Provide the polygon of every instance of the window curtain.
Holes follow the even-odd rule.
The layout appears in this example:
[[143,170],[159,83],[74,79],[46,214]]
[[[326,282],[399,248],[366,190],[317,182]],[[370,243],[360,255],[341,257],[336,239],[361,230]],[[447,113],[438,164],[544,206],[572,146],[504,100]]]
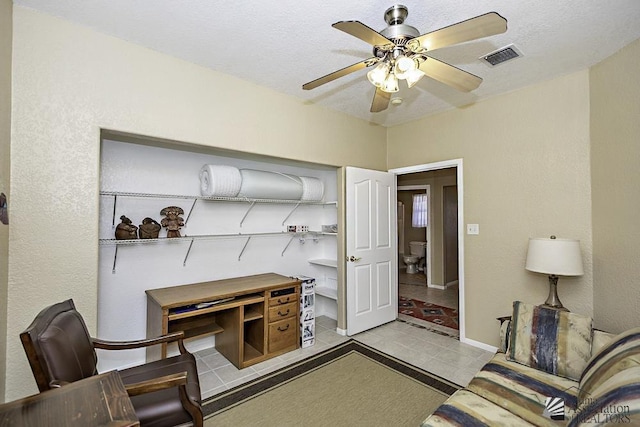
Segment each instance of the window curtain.
[[414,194],[413,197],[412,222],[412,226],[417,228],[422,227],[426,227],[428,223],[427,194]]

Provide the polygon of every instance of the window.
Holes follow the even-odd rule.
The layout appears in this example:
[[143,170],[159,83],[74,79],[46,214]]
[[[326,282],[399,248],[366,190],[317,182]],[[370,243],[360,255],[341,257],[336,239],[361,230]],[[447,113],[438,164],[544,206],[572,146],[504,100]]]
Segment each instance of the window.
[[412,227],[426,227],[428,224],[428,215],[427,198],[427,194],[414,194],[413,197],[412,222]]

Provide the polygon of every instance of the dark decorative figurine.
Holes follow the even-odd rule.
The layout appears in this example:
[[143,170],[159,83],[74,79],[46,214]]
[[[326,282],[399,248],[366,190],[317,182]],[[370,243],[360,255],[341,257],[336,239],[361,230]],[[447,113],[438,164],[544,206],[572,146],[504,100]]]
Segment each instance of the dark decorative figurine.
[[122,222],[116,226],[115,236],[117,240],[122,240],[137,239],[137,226],[133,225],[131,220],[125,216],[123,214],[120,218]]
[[162,219],[161,223],[163,227],[167,228],[167,237],[170,238],[177,237],[181,237],[180,230],[179,232],[181,226],[184,226],[184,220],[180,215],[185,214],[182,208],[175,206],[169,206],[161,210],[160,214],[167,217]]
[[159,232],[161,228],[160,224],[153,219],[148,217],[147,217],[142,220],[142,224],[139,225],[138,233],[140,239],[154,239],[158,238]]

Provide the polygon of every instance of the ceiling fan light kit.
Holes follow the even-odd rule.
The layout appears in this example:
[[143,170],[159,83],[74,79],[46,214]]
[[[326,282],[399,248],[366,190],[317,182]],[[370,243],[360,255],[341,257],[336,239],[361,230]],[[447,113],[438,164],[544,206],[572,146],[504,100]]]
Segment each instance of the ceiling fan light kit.
[[430,56],[429,51],[456,44],[502,33],[507,30],[507,20],[495,12],[491,12],[421,35],[417,29],[403,23],[409,14],[405,5],[394,5],[385,11],[384,18],[388,26],[379,33],[358,21],[340,21],[331,26],[360,39],[373,46],[373,56],[362,61],[329,74],[307,83],[302,86],[304,90],[309,90],[364,68],[376,66],[366,74],[368,79],[376,88],[370,112],[378,112],[386,110],[389,104],[391,94],[399,91],[399,80],[405,80],[410,89],[425,75],[459,90],[468,92],[478,87],[483,79]]

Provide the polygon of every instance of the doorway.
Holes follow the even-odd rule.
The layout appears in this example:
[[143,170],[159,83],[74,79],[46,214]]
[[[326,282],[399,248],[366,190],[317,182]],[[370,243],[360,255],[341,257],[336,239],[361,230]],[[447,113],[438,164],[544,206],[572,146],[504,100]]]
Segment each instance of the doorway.
[[[428,202],[428,220],[426,229],[412,229],[414,239],[421,231],[427,243],[424,272],[407,274],[406,267],[399,254],[398,288],[399,296],[399,319],[413,322],[464,340],[464,275],[462,227],[462,160],[450,161],[399,169],[389,171],[396,174],[398,193],[398,200],[403,202],[405,213],[405,227],[411,228],[412,206],[406,201],[407,197],[402,195],[404,189],[430,186],[430,196]],[[401,248],[400,242],[404,240],[404,251],[408,252],[410,238],[398,232],[398,248]]]

